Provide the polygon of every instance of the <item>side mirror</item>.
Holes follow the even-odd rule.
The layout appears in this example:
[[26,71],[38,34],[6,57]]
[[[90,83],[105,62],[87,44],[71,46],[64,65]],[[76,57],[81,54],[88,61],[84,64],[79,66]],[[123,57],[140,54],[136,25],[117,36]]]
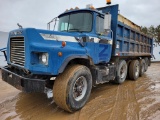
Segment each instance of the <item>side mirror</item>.
[[111,27],[111,14],[105,14],[104,19],[104,31],[110,31]]

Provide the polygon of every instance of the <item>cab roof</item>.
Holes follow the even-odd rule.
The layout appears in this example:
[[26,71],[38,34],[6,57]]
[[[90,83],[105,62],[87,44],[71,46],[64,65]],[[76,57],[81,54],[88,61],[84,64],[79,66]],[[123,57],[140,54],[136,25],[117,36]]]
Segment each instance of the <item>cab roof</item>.
[[64,15],[76,12],[86,11],[87,13],[87,11],[90,12],[95,12],[100,14],[104,14],[98,11],[99,10],[86,9],[72,9],[74,10],[70,10],[66,11],[58,16],[59,17],[63,16]]

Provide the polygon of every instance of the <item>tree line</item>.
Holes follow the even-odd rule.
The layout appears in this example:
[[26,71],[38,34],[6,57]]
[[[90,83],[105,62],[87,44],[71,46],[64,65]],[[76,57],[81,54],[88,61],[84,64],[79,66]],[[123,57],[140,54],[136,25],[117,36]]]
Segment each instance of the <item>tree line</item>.
[[160,43],[160,25],[159,25],[156,27],[155,28],[152,24],[150,27],[145,27],[141,26],[141,32],[145,33],[143,34],[148,34],[149,35],[155,39],[155,42]]

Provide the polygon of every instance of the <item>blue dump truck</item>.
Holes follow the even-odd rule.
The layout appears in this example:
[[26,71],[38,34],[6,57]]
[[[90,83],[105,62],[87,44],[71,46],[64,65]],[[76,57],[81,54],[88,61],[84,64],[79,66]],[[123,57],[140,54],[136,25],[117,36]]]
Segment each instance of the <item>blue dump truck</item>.
[[[8,65],[2,68],[2,79],[16,88],[25,92],[43,92],[49,89],[53,89],[53,98],[56,104],[66,111],[73,112],[82,108],[89,98],[92,88],[93,87],[110,81],[119,84],[123,83],[126,79],[136,80],[145,73],[150,65],[153,49],[153,39],[147,35],[140,32],[140,27],[121,15],[119,13],[118,5],[111,5],[95,9],[90,4],[84,9],[80,9],[78,8],[67,10],[54,19],[58,26],[56,31],[31,28],[21,28],[11,31],[9,34],[7,49],[7,63]],[[50,26],[50,21],[47,25]]]

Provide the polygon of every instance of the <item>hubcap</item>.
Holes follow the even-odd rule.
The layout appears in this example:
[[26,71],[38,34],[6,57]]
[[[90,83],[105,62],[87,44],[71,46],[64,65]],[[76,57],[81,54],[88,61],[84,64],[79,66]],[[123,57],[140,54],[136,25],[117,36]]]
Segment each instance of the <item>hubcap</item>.
[[73,88],[73,97],[76,101],[80,101],[85,95],[87,90],[87,82],[85,77],[83,76],[79,77],[75,82]]

